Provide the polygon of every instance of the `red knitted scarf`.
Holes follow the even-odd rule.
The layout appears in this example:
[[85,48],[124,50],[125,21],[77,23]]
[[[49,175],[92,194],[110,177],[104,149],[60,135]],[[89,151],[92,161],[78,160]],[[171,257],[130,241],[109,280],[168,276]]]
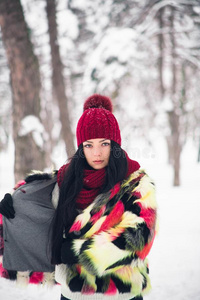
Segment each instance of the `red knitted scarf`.
[[88,205],[92,203],[92,202],[98,194],[98,193],[103,186],[105,182],[105,168],[103,169],[97,170],[91,169],[93,170],[89,170],[85,169],[84,172],[83,183],[83,187],[78,196],[77,201],[76,199],[77,207],[77,208],[81,209],[85,209]]
[[[92,202],[98,194],[100,190],[103,186],[105,182],[105,168],[103,169],[98,170],[90,169],[85,169],[84,172],[83,187],[76,201],[78,210],[79,209],[85,209],[88,205],[92,203]],[[139,169],[140,166],[138,162],[130,159],[126,153],[126,156],[128,164],[128,171],[126,177],[127,178],[130,174]],[[57,177],[57,181],[60,188],[62,181],[63,181],[65,172],[69,164],[65,164],[67,165],[64,165],[59,169]]]

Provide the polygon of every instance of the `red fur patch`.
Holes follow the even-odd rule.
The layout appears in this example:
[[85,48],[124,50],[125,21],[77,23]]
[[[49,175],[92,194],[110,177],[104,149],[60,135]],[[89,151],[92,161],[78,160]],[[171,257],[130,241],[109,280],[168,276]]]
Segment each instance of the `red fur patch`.
[[15,190],[19,188],[19,187],[24,185],[26,182],[25,180],[20,180],[22,181],[18,181],[15,186],[14,189]]
[[69,231],[70,232],[76,231],[80,231],[82,227],[81,223],[82,222],[78,221],[74,223],[71,227]]
[[33,272],[31,276],[30,277],[29,283],[36,284],[41,283],[43,280],[44,274],[41,272]]
[[133,196],[134,196],[138,199],[142,198],[141,197],[141,193],[137,191],[136,190],[133,194]]
[[92,286],[85,284],[84,283],[81,293],[84,294],[90,295],[95,293],[95,290]]
[[1,262],[0,265],[0,277],[4,278],[9,279],[9,275],[7,270],[3,268],[3,266]]
[[107,290],[104,294],[107,295],[115,295],[117,293],[117,289],[113,281],[112,280],[111,278],[110,281],[109,286]]
[[81,266],[80,265],[76,265],[76,269],[79,274],[81,274]]
[[132,179],[130,183],[132,183],[132,184],[136,182],[138,182],[142,179],[141,178],[146,174],[142,173],[136,178]]
[[152,240],[147,244],[146,244],[142,250],[140,251],[136,251],[136,255],[141,259],[145,259],[145,258],[148,254],[150,251],[154,241],[155,235],[154,233],[154,236]]
[[97,221],[103,214],[105,212],[106,206],[104,205],[100,210],[100,211],[95,214],[91,217],[91,221],[93,225],[97,222]]
[[122,216],[124,212],[124,206],[122,202],[123,201],[118,201],[111,212],[110,213],[106,218],[105,220],[96,234],[97,234],[102,231],[105,231],[113,227],[118,224],[121,220]]
[[139,205],[141,209],[140,213],[140,217],[143,218],[146,224],[149,229],[152,229],[155,223],[156,216],[156,212],[155,210],[151,208],[147,208],[147,209],[143,207],[141,203],[137,204]]
[[120,186],[121,188],[120,183],[117,183],[112,189],[111,191],[110,198],[111,200],[120,190]]

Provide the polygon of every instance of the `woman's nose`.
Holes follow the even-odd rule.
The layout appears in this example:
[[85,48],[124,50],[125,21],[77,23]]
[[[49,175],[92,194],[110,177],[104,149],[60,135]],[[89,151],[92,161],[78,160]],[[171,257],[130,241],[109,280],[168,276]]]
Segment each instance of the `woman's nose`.
[[101,151],[99,147],[95,147],[93,150],[93,154],[96,156],[100,156],[101,155]]

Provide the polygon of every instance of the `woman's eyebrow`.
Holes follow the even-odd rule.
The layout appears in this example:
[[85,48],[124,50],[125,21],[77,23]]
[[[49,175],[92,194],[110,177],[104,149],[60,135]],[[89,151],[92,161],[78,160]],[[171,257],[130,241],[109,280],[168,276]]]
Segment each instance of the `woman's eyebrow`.
[[[86,141],[83,142],[85,143],[94,143],[91,141],[86,140]],[[100,140],[99,143],[100,143],[104,141],[109,140],[107,139],[102,139],[104,140]]]

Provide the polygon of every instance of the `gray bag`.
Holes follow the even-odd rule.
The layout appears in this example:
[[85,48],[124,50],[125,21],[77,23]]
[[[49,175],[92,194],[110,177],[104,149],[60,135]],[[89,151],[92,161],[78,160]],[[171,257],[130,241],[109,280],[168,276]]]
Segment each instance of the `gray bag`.
[[15,219],[9,219],[3,218],[4,251],[3,258],[3,267],[8,270],[43,272],[50,272],[54,271],[54,267],[51,263],[51,225],[55,209],[52,204],[51,197],[52,199],[52,192],[58,177],[56,175],[47,179],[43,179],[31,181],[20,187],[13,193],[13,204],[15,211]]

